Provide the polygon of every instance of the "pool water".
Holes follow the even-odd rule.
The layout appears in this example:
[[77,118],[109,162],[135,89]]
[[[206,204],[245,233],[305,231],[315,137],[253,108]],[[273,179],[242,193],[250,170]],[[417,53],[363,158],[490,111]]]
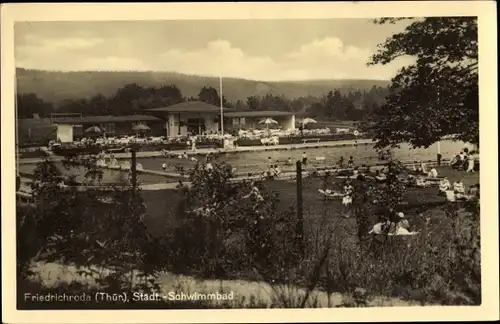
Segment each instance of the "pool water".
[[[102,169],[103,173],[102,184],[124,184],[128,179],[128,171],[112,170],[106,169]],[[69,176],[74,174],[76,182],[83,182],[85,179],[85,168],[81,166],[79,167],[72,167],[69,170],[63,167],[62,163],[56,163],[56,164],[62,172],[64,174]],[[139,183],[148,184],[158,183],[165,182],[166,178],[158,175],[142,174],[137,175]],[[24,164],[20,166],[20,172],[25,173],[34,174],[36,164]]]
[[[216,159],[225,162],[236,168],[237,172],[252,172],[266,170],[269,160],[273,163],[279,163],[282,171],[290,171],[295,169],[295,165],[287,166],[285,163],[290,157],[294,162],[301,159],[304,152],[306,153],[309,162],[307,168],[313,166],[333,166],[343,155],[345,163],[352,156],[356,165],[367,164],[367,165],[381,162],[372,144],[366,145],[325,148],[297,149],[274,151],[247,152],[223,154]],[[437,143],[426,149],[411,149],[409,145],[402,144],[400,148],[394,150],[394,156],[401,161],[405,162],[431,160],[435,160],[438,150]],[[182,166],[186,169],[195,164],[193,161],[175,158],[155,157],[150,158],[138,158],[138,163],[141,163],[145,169],[157,170],[161,170],[163,162],[167,164],[167,171],[175,171],[175,166]],[[450,159],[465,147],[465,143],[461,142],[447,141],[441,141],[440,148],[443,159]],[[325,158],[320,160],[316,160],[317,157]],[[202,161],[205,157],[197,157]]]

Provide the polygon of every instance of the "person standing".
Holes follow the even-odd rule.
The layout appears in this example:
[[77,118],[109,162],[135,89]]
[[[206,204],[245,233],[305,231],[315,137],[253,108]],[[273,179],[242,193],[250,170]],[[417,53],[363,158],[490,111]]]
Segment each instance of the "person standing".
[[196,150],[196,145],[197,137],[196,135],[192,137],[191,140],[191,147],[193,152],[197,151]]
[[302,164],[306,165],[307,164],[307,160],[308,160],[306,152],[303,152],[302,157]]

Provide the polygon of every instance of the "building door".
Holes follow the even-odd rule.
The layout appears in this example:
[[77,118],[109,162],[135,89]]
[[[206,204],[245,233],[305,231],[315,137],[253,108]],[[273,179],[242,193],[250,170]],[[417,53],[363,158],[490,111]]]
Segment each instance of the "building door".
[[187,131],[191,134],[196,135],[200,135],[204,133],[206,129],[205,120],[202,118],[193,118],[187,120]]

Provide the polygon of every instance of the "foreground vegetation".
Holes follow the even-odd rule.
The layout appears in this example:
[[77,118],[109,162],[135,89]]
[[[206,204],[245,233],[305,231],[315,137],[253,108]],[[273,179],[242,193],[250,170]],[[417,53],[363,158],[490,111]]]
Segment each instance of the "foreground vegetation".
[[[36,174],[39,180],[34,191],[35,208],[18,205],[18,283],[20,308],[39,307],[22,302],[23,292],[52,291],[92,292],[98,290],[111,292],[134,291],[157,291],[162,288],[153,280],[165,271],[213,280],[244,279],[265,282],[272,287],[272,303],[257,300],[245,303],[245,307],[318,307],[313,292],[322,290],[329,298],[338,292],[347,297],[342,303],[328,303],[337,306],[363,306],[374,296],[393,296],[423,303],[480,305],[479,201],[464,206],[448,205],[438,201],[430,201],[431,194],[421,194],[422,200],[404,204],[406,197],[415,195],[395,180],[387,185],[371,188],[365,183],[357,183],[352,218],[345,219],[338,203],[313,200],[305,196],[303,232],[295,209],[286,195],[281,195],[269,185],[261,184],[262,200],[256,196],[245,198],[252,188],[250,183],[235,184],[229,182],[231,168],[223,163],[214,163],[214,170],[208,172],[202,164],[196,165],[189,177],[194,186],[178,190],[179,202],[173,215],[164,215],[162,231],[153,236],[147,225],[148,209],[140,192],[132,187],[121,188],[93,189],[83,192],[58,187],[57,172],[49,160],[38,166]],[[381,239],[367,235],[370,227],[382,217],[382,206],[391,206],[413,216],[412,223],[421,233],[414,237],[395,237]],[[46,285],[37,274],[31,273],[34,261],[76,266],[82,274],[94,279],[97,286],[86,286],[78,283],[56,287]],[[239,307],[237,303],[214,304],[200,301],[192,303],[153,303],[131,304],[126,307],[181,308]],[[89,184],[99,179],[99,170],[87,163]],[[395,176],[400,170],[399,163],[391,161],[391,171]],[[114,305],[85,305],[71,307],[118,307]],[[306,212],[308,202],[317,206],[312,212]],[[324,178],[315,182],[331,183],[330,179]],[[171,195],[162,199],[175,203]],[[372,205],[373,199],[379,200],[382,204]],[[301,287],[302,293],[291,293]]]

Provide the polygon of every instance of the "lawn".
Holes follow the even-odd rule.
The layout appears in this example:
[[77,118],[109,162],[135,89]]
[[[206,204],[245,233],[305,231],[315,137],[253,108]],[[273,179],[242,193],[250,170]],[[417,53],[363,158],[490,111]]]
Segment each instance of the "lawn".
[[[454,235],[456,222],[446,211],[449,205],[443,196],[438,195],[438,188],[407,188],[404,197],[406,204],[403,210],[410,224],[410,230],[420,233],[414,236],[387,237],[388,241],[396,244],[384,245],[384,238],[380,236],[369,238],[370,248],[364,251],[359,248],[358,224],[355,213],[349,218],[342,217],[344,210],[340,199],[325,200],[323,196],[318,193],[318,189],[324,188],[324,179],[311,177],[303,179],[303,203],[304,231],[308,253],[304,261],[309,269],[326,245],[324,240],[328,234],[333,234],[332,249],[329,253],[331,260],[335,260],[329,279],[334,291],[345,292],[354,287],[364,287],[379,295],[406,298],[418,300],[425,296],[425,302],[434,301],[446,304],[476,304],[468,297],[456,297],[468,284],[450,282],[454,269],[452,258],[447,251],[453,248],[453,244],[463,244],[458,249],[471,248],[470,243],[463,241],[456,243]],[[176,220],[176,209],[180,199],[179,190],[162,190],[160,191],[146,191],[142,193],[147,205],[147,213],[146,222],[151,234],[156,237],[168,236],[169,232],[179,224]],[[277,210],[282,211],[289,209],[296,212],[297,190],[295,181],[274,180],[264,182],[265,191],[279,194]],[[453,170],[449,167],[438,167],[438,173],[453,182],[460,179],[464,182],[467,190],[470,186],[479,182],[479,174]],[[259,281],[261,274],[252,270],[251,267],[228,271],[219,279]],[[378,216],[375,212],[379,208],[371,205],[366,215],[369,228],[379,221]],[[229,246],[230,251],[244,251],[244,240],[236,236]],[[306,277],[300,276],[293,279],[294,285],[304,287],[308,285]],[[342,180],[332,177],[326,188],[335,189],[333,182],[340,184]],[[437,254],[431,258],[426,254],[431,248]],[[203,274],[187,273],[196,275],[202,279],[206,279]],[[319,289],[326,289],[326,283],[322,282]],[[277,259],[275,263],[283,264],[283,259]],[[462,208],[460,219],[466,214]],[[473,264],[473,271],[477,271],[477,266]]]
[[[177,206],[180,200],[180,194],[178,190],[172,189],[164,189],[166,190],[146,191],[141,192],[147,207],[147,223],[152,235],[161,236],[174,221]],[[342,206],[340,199],[324,201],[323,196],[318,193],[318,189],[325,187],[323,179],[310,177],[303,180],[303,208],[306,225],[320,224],[324,221],[331,221],[341,217],[340,213]],[[408,206],[406,213],[410,221],[417,229],[423,221],[419,214],[439,213],[439,206],[446,202],[445,198],[437,195],[438,188],[408,188],[405,196]],[[296,181],[271,180],[265,182],[265,186],[269,192],[279,193],[279,208],[283,210],[289,208],[296,208]],[[456,171],[448,167],[439,167],[438,171],[440,175],[448,177],[451,182],[461,179],[467,188],[479,182],[479,173],[466,173],[462,171]],[[332,178],[327,188],[334,189],[332,182],[336,182],[340,184],[342,180]],[[348,219],[346,225],[355,229],[355,219]]]

